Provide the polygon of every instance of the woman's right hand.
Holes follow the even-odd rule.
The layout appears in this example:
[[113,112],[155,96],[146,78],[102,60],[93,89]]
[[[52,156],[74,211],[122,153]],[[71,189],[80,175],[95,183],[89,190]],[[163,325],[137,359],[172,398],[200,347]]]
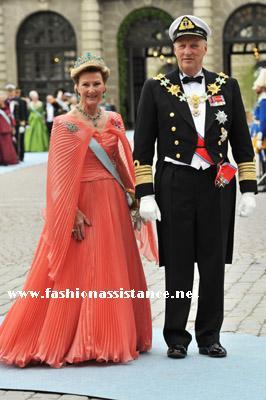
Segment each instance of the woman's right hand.
[[75,240],[81,241],[85,239],[85,223],[87,226],[91,226],[91,223],[87,217],[78,209],[77,210],[75,218],[74,225],[72,230],[72,234]]

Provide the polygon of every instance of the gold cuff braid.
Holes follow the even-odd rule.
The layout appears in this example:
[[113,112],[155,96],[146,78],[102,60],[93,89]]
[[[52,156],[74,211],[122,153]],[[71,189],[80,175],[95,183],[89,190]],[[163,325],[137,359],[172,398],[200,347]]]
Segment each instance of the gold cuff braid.
[[239,181],[248,180],[256,180],[256,171],[255,162],[242,162],[244,163],[239,163],[238,165]]
[[136,185],[144,184],[149,183],[153,183],[152,168],[152,166],[150,165],[140,165],[140,161],[136,160],[134,162],[135,173],[136,179]]

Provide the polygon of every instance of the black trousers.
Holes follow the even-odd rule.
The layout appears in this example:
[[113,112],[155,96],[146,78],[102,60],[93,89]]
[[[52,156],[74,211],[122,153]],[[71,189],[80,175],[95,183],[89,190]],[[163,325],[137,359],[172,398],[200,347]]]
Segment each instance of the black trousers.
[[15,130],[16,130],[15,136],[16,138],[16,146],[15,144],[16,151],[20,161],[23,161],[24,159],[24,152],[25,154],[24,145],[24,133],[20,133],[19,130],[19,126],[16,126]]
[[[219,341],[219,334],[223,320],[224,296],[224,273],[229,223],[232,212],[230,208],[234,207],[234,200],[224,204],[224,191],[232,190],[228,188],[216,188],[214,182],[217,170],[215,166],[204,170],[197,170],[191,167],[174,165],[170,163],[165,163],[161,174],[158,193],[156,197],[162,216],[162,221],[158,223],[159,245],[163,253],[166,282],[166,289],[170,296],[166,300],[164,335],[165,340],[168,345],[181,344],[188,346],[191,340],[191,334],[186,330],[186,326],[190,309],[191,299],[187,297],[181,298],[176,298],[176,291],[182,291],[186,293],[193,290],[194,262],[197,261],[200,279],[198,294],[198,306],[195,327],[196,339],[200,347]],[[235,182],[230,183],[235,189]],[[230,200],[230,196],[225,197]]]
[[48,130],[49,137],[50,139],[53,124],[53,122],[50,122],[46,121],[46,125]]

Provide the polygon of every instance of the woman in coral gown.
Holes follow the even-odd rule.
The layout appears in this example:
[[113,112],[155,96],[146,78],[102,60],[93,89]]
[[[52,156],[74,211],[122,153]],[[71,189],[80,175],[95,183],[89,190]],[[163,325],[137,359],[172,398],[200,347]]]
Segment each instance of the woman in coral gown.
[[[137,358],[139,353],[150,349],[152,340],[150,303],[148,298],[91,298],[79,296],[72,298],[56,298],[58,293],[66,293],[67,289],[77,293],[92,291],[99,294],[108,291],[147,291],[146,283],[125,193],[116,179],[103,165],[88,146],[92,137],[103,147],[116,167],[126,189],[134,189],[133,169],[130,146],[126,138],[121,115],[99,108],[109,71],[103,60],[88,53],[77,61],[71,73],[80,97],[79,107],[66,114],[55,118],[51,139],[48,164],[46,220],[30,271],[27,277],[23,290],[41,291],[38,298],[18,298],[12,306],[0,328],[0,361],[22,367],[31,362],[42,362],[58,368],[67,363],[75,363],[87,360],[126,362]],[[142,230],[137,234],[142,252],[149,259],[157,259],[157,250],[151,225],[142,225]],[[54,295],[48,298],[47,292]]]

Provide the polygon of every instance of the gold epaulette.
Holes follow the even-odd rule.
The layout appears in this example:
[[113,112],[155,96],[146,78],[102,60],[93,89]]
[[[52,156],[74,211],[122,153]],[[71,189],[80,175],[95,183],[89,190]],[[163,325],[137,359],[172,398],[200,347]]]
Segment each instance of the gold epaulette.
[[153,183],[152,168],[152,166],[150,165],[140,165],[140,161],[136,160],[134,162],[135,175],[136,179],[136,185],[144,184],[149,183]]
[[255,162],[242,162],[244,163],[239,163],[238,166],[239,181],[248,180],[256,180],[256,171]]

